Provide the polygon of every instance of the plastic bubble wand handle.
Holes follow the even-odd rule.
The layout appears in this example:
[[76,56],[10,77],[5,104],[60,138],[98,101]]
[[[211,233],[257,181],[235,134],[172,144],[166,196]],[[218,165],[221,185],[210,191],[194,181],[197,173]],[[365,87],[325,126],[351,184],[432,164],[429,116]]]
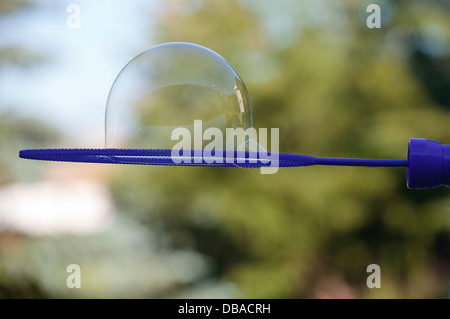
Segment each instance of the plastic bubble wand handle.
[[354,166],[377,167],[408,167],[408,160],[402,160],[380,159],[370,159],[348,158],[333,158],[315,157],[315,165],[323,165],[346,166]]
[[167,149],[158,150],[154,149],[37,149],[21,150],[19,154],[21,158],[53,161],[121,164],[159,165],[174,166],[197,166],[257,168],[266,166],[289,167],[296,167],[317,165],[357,166],[372,167],[407,167],[407,184],[409,188],[429,188],[444,185],[450,186],[450,145],[443,145],[438,142],[424,139],[412,138],[409,143],[408,160],[378,159],[339,158],[316,157],[296,154],[252,152],[246,151],[216,151],[211,154],[201,150],[180,150],[178,155],[174,156],[173,150]]

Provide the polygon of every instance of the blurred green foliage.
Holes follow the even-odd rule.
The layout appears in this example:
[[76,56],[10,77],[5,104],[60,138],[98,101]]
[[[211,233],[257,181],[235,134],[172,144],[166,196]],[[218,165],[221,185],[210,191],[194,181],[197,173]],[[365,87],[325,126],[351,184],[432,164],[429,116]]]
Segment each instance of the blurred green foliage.
[[[405,168],[385,168],[317,167],[281,169],[275,175],[260,175],[258,170],[209,168],[120,166],[113,168],[116,172],[110,187],[120,215],[109,229],[96,235],[31,237],[2,230],[0,234],[0,297],[210,297],[289,298],[344,297],[369,298],[441,298],[446,296],[449,280],[450,248],[449,189],[444,187],[427,190],[406,189]],[[225,57],[238,71],[246,83],[253,105],[254,127],[280,127],[280,151],[320,156],[406,158],[408,138],[423,137],[450,144],[449,110],[450,52],[443,50],[442,34],[448,45],[450,37],[450,8],[437,2],[380,1],[383,17],[382,29],[368,29],[365,24],[367,3],[352,1],[228,1],[167,1],[149,14],[154,24],[152,35],[157,43],[176,41],[193,42],[210,48]],[[39,123],[3,114],[0,118],[0,175],[3,183],[27,180],[29,166],[14,162],[18,149],[53,145],[55,132]],[[75,262],[82,266],[82,289],[67,290],[65,266]],[[370,263],[381,266],[381,289],[368,289],[366,268]],[[14,57],[29,56],[16,48],[0,49],[0,68],[6,63],[21,65]],[[15,8],[10,1],[0,1],[0,15],[7,15]],[[216,288],[226,293],[209,293]]]
[[[405,185],[405,169],[318,167],[282,169],[274,175],[260,175],[258,171],[242,169],[127,167],[115,179],[113,186],[114,196],[121,209],[149,225],[155,225],[170,238],[165,247],[194,249],[216,260],[216,276],[224,277],[236,284],[243,297],[260,298],[337,297],[444,297],[448,286],[449,240],[448,189],[408,190]],[[440,6],[409,2],[382,2],[381,7],[389,18],[380,29],[368,29],[365,24],[365,4],[352,1],[315,4],[311,1],[262,2],[258,1],[205,1],[193,9],[190,2],[173,2],[160,12],[156,35],[157,42],[183,41],[197,43],[213,49],[231,62],[245,81],[253,103],[254,127],[280,127],[280,151],[325,156],[406,158],[409,137],[423,137],[449,143],[450,139],[448,105],[439,102],[448,98],[448,90],[430,90],[428,71],[439,70],[441,78],[433,78],[437,84],[448,88],[450,59],[448,53],[438,57],[427,55],[420,50],[420,30],[428,24],[439,25],[448,40],[450,36],[450,14]],[[382,272],[382,289],[368,289],[365,284],[367,265],[380,264]],[[435,65],[434,70],[423,64],[423,57]]]

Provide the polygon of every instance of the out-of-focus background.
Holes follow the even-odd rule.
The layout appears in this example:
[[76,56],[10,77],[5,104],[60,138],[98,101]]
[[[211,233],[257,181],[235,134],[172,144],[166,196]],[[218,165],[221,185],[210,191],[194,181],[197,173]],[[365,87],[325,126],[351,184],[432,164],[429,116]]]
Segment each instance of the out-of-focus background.
[[[259,171],[238,169],[124,166],[27,161],[18,158],[19,149],[54,147],[104,147],[105,102],[112,83],[123,66],[139,52],[162,42],[183,41],[203,45],[223,55],[238,71],[246,83],[252,102],[254,127],[280,128],[280,151],[322,156],[406,158],[409,137],[423,137],[450,144],[450,1],[319,1],[315,0],[167,1],[99,1],[76,0],[66,1],[0,0],[0,298],[64,297],[227,298],[445,298],[448,294],[450,254],[450,189],[443,187],[426,190],[407,190],[404,168],[376,168],[314,167],[283,169],[273,175],[259,175]],[[380,30],[366,27],[368,3],[380,4],[382,21]],[[381,269],[381,288],[369,289],[366,284],[368,264],[378,264]],[[69,289],[66,285],[69,264],[79,264],[81,271],[81,288]]]

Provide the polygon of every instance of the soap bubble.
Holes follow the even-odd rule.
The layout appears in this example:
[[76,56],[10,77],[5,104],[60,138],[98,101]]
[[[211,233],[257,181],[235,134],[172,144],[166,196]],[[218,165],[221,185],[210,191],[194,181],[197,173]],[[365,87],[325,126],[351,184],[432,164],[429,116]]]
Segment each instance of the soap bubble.
[[[161,149],[172,149],[180,140],[172,140],[172,132],[177,128],[186,128],[190,133],[192,140],[201,138],[202,148],[211,141],[203,140],[203,132],[209,128],[218,128],[223,133],[223,149],[226,149],[227,128],[240,128],[246,130],[252,126],[252,114],[250,100],[244,83],[234,68],[222,57],[211,50],[196,44],[178,42],[158,45],[143,52],[130,61],[117,76],[108,97],[106,109],[105,148]],[[194,129],[194,121],[201,121],[202,133]],[[235,150],[242,148],[242,144],[234,146]]]

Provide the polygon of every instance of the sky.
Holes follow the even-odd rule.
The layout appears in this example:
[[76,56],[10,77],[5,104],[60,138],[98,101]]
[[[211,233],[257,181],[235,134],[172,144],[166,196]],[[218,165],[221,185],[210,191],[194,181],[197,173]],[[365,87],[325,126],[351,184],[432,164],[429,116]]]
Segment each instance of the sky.
[[[142,51],[157,44],[151,40],[152,12],[159,6],[159,1],[132,0],[134,1],[102,0],[92,1],[82,0],[62,1],[48,0],[36,2],[36,7],[0,19],[0,47],[19,46],[39,56],[44,56],[44,62],[28,67],[7,66],[0,69],[0,112],[12,111],[21,115],[36,117],[63,131],[71,137],[76,145],[68,145],[68,147],[103,147],[105,107],[108,94],[115,78],[127,62]],[[70,28],[74,21],[72,15],[75,11],[68,10],[74,4],[80,11],[79,28]]]

